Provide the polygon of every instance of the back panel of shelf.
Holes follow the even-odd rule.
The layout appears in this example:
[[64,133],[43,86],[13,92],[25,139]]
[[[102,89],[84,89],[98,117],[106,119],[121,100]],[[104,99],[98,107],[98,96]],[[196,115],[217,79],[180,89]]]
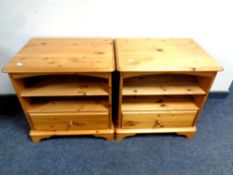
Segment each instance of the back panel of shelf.
[[129,96],[124,96],[122,100],[122,104],[121,108],[122,112],[133,111],[143,112],[150,111],[164,111],[169,112],[182,110],[183,111],[198,111],[198,107],[192,97],[193,96]]
[[202,77],[200,76],[187,75],[177,74],[178,75],[172,74],[160,74],[156,75],[148,75],[132,77],[128,78],[124,78],[122,94],[124,96],[140,96],[161,95],[205,95],[206,93],[205,89],[202,86],[199,82]]
[[83,112],[104,112],[108,113],[109,112],[109,108],[108,99],[107,97],[45,97],[33,97],[35,98],[30,98],[30,103],[28,111],[30,113],[49,113],[70,112],[76,112],[74,113]]
[[62,96],[107,96],[109,95],[108,86],[108,79],[103,78],[86,76],[72,75],[48,75],[46,76],[42,76],[27,78],[23,79],[24,83],[24,89],[21,94],[22,97],[31,97]]

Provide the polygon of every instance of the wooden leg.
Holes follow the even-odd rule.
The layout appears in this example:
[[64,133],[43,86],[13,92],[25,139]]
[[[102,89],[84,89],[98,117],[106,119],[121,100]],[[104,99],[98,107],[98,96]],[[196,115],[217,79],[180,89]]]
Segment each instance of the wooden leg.
[[175,134],[180,135],[182,135],[188,138],[188,139],[192,139],[194,137],[195,133],[196,132],[179,132]]
[[33,143],[38,143],[42,140],[41,139],[49,138],[51,136],[45,135],[37,136],[39,135],[35,136],[31,135],[31,140],[32,138]]
[[101,137],[104,138],[109,141],[114,140],[114,129],[111,128],[107,130],[78,130],[54,131],[39,131],[31,130],[30,132],[30,136],[33,142],[35,143],[39,143],[41,139],[48,138],[52,136],[69,136],[89,135],[93,135],[97,137]]
[[116,133],[116,140],[119,141],[120,141],[126,137],[137,135],[134,133]]
[[93,135],[96,137],[100,137],[104,138],[109,141],[113,141],[114,139],[114,133],[110,134],[97,134]]

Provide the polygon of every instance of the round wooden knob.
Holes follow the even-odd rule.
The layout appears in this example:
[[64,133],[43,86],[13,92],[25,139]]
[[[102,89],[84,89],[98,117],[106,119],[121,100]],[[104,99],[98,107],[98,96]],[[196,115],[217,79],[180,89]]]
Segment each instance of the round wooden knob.
[[69,120],[68,126],[71,127],[73,126],[73,121],[71,120]]

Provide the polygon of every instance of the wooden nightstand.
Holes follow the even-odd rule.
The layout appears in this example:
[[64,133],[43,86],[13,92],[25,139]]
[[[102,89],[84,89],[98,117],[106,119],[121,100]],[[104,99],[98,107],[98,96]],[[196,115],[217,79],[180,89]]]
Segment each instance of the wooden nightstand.
[[105,138],[111,141],[114,137],[114,129],[112,123],[112,73],[115,69],[113,47],[113,39],[48,39],[31,39],[4,68],[3,71],[9,73],[10,77],[31,129],[30,134],[33,142],[38,142],[42,139],[52,136],[79,135],[92,135]]
[[125,137],[137,134],[154,133],[176,133],[180,135],[184,135],[189,138],[192,138],[196,131],[196,125],[197,119],[203,107],[217,72],[224,69],[217,63],[202,49],[191,39],[117,39],[115,43],[117,70],[120,72],[119,97],[118,125],[116,129],[116,138],[120,140]]

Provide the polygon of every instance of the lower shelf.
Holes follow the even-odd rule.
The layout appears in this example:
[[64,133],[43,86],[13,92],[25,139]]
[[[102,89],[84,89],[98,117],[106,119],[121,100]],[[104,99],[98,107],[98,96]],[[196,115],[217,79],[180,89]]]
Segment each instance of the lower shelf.
[[30,105],[28,112],[31,113],[50,113],[69,112],[108,112],[109,110],[108,101],[106,100],[97,100],[90,98],[85,99],[79,98],[66,98],[62,97],[64,98],[34,98]]
[[197,105],[194,102],[193,98],[190,96],[156,96],[136,97],[127,97],[123,96],[123,99],[121,109],[123,112],[130,111],[139,111],[137,112],[144,111],[161,111],[168,110],[166,111],[180,110],[197,111],[198,109]]
[[165,128],[147,129],[128,129],[116,128],[116,139],[119,141],[126,137],[133,136],[137,134],[151,134],[168,133],[175,133],[179,135],[183,135],[190,139],[192,139],[196,132],[196,127],[194,126],[195,127],[190,127],[172,128]]
[[41,140],[42,139],[49,138],[53,136],[65,136],[88,135],[93,135],[93,136],[105,138],[106,140],[110,141],[114,140],[114,128],[112,125],[111,128],[100,130],[78,130],[60,131],[37,131],[31,130],[30,132],[30,136],[33,142],[35,143],[39,143]]

